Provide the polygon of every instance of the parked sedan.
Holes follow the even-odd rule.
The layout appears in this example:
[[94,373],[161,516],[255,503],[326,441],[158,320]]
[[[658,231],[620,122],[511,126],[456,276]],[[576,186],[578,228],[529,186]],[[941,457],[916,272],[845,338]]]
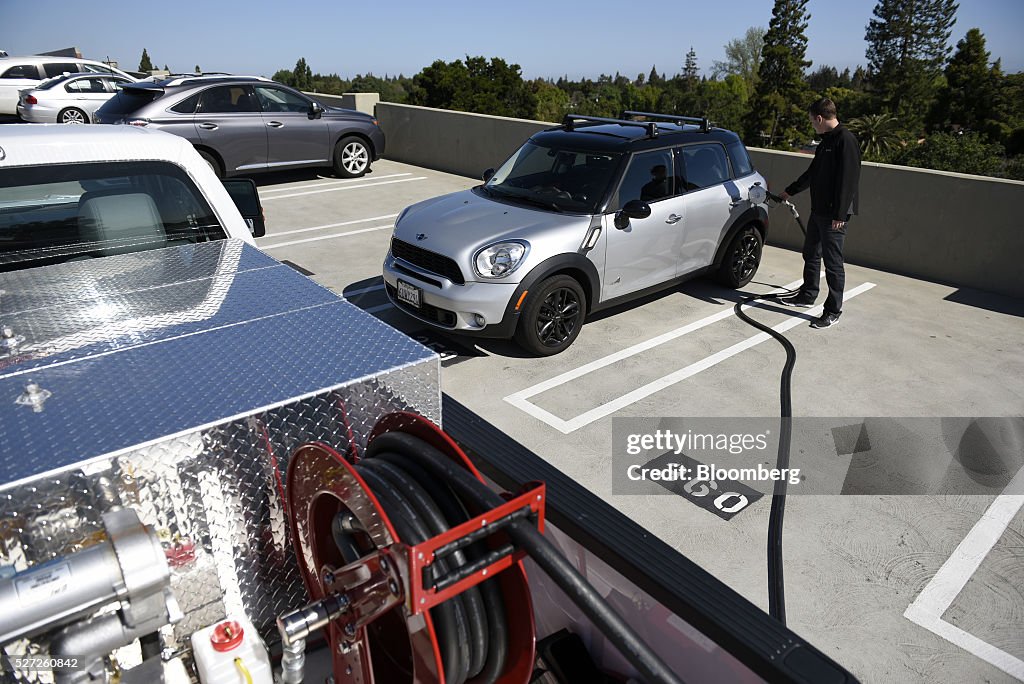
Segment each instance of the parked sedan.
[[42,81],[37,87],[20,90],[16,113],[25,121],[33,123],[61,123],[84,124],[91,123],[96,110],[115,94],[121,85],[134,82],[132,79],[119,75],[79,74],[66,74]]

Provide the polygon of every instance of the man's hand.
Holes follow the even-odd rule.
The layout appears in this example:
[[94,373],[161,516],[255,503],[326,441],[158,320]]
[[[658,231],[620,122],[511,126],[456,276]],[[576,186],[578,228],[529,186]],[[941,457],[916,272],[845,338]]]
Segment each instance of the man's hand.
[[832,222],[832,230],[840,230],[844,227],[846,222],[841,220],[837,220],[833,219]]
[[783,191],[780,196],[781,200],[783,201],[787,201],[791,197],[787,192]]

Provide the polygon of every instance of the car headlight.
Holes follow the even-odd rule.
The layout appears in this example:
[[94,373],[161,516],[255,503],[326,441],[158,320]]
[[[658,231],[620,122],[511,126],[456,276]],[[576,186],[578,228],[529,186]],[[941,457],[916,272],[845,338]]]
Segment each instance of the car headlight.
[[525,258],[529,250],[528,242],[508,241],[494,244],[481,249],[474,257],[474,267],[477,274],[484,278],[502,278],[515,271]]

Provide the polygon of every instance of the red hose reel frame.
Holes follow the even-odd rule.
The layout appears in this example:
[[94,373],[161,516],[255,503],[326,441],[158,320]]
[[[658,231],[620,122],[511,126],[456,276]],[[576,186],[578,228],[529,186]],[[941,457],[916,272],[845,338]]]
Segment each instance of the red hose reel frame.
[[[336,682],[395,682],[410,671],[415,682],[445,681],[435,630],[428,609],[493,576],[505,598],[509,658],[497,684],[520,684],[528,682],[535,662],[535,629],[531,598],[522,559],[525,553],[517,550],[440,590],[423,585],[424,569],[432,564],[435,551],[487,526],[500,526],[510,514],[528,511],[543,532],[545,488],[539,483],[502,504],[415,546],[403,545],[379,502],[349,460],[328,445],[310,444],[299,447],[290,459],[287,476],[288,509],[297,559],[306,587],[315,601],[342,590],[353,599],[350,610],[331,622],[328,630]],[[400,431],[423,440],[486,484],[483,477],[453,440],[430,421],[415,413],[399,412],[382,417],[372,430],[367,444],[385,432]],[[359,522],[377,551],[347,566],[334,541],[331,525],[337,513],[345,511]],[[402,577],[398,594],[388,595],[388,579]],[[499,547],[498,534],[487,537],[485,543],[492,549]],[[355,451],[350,443],[347,453],[354,459]]]

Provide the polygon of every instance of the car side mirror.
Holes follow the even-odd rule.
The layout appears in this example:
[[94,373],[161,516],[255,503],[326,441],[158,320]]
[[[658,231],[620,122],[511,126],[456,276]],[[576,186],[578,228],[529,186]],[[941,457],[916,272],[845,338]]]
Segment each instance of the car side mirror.
[[318,102],[312,100],[310,107],[310,117],[315,119],[317,118],[321,118],[324,110],[322,105]]
[[495,172],[495,168],[488,168],[483,172],[482,177],[483,181],[486,182],[490,180],[494,176]]
[[647,203],[640,200],[629,200],[615,216],[614,223],[616,228],[622,230],[629,226],[629,219],[643,219],[648,218],[651,214],[651,208]]
[[263,237],[266,233],[265,220],[256,185],[252,179],[228,179],[221,181],[242,217],[246,222],[253,237]]

